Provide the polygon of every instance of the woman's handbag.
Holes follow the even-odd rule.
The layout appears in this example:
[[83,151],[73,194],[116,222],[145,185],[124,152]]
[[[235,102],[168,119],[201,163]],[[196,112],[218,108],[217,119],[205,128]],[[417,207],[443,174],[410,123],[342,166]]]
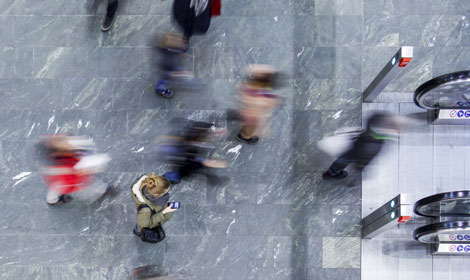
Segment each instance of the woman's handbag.
[[[163,226],[159,225],[153,228],[142,228],[141,233],[141,237],[142,241],[150,243],[157,243],[163,240],[166,236],[165,232],[162,227]],[[152,213],[153,214],[154,214],[154,210],[149,207],[149,206],[145,204],[141,204],[140,206],[139,204],[138,211],[139,211],[143,208],[147,207],[151,209]]]

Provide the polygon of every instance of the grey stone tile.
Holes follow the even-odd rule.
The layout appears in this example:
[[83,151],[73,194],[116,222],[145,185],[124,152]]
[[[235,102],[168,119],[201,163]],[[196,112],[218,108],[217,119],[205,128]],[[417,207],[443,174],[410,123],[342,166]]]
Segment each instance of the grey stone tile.
[[311,2],[315,2],[314,4],[315,14],[318,15],[335,15],[336,13],[336,0],[330,1],[332,0],[303,0],[303,7],[307,5],[308,11],[310,7],[311,9]]
[[404,15],[423,15],[430,14],[431,6],[432,6],[434,1],[426,0],[399,0],[398,9],[399,14]]
[[[0,201],[6,203],[13,201],[15,201],[33,204],[44,204],[45,202],[47,191],[41,174],[37,172],[22,172],[18,173],[3,174],[0,178],[3,187],[0,191],[1,195]],[[24,196],[25,192],[29,194],[28,196]]]
[[338,236],[357,237],[361,237],[361,207],[357,205],[341,205],[337,206],[331,206],[332,217],[329,224],[328,228],[331,230],[330,233],[331,236]]
[[33,74],[33,48],[22,48],[4,47],[0,49],[0,78],[4,79],[19,78],[31,78]]
[[155,93],[154,89],[155,79],[148,79],[132,78],[130,79],[113,79],[113,88],[112,92],[113,98],[113,105],[114,109],[133,110],[163,108],[166,106],[167,99],[165,99]]
[[123,263],[128,267],[136,268],[142,266],[161,266],[164,261],[164,256],[165,250],[164,241],[160,243],[154,244],[146,243],[141,241],[137,236],[134,235],[130,236],[120,236],[116,239],[122,244],[122,250],[128,257],[125,258],[125,260],[112,265],[117,265]]
[[441,16],[421,16],[418,18],[415,16],[405,16],[400,18],[400,45],[408,45],[418,47],[422,47],[461,46],[464,42],[464,35],[465,27],[468,26],[468,20],[461,16],[439,15]]
[[15,265],[13,266],[0,266],[0,276],[5,279],[21,279],[25,278],[32,279],[42,279],[43,275],[44,267],[40,266],[32,265],[23,266]]
[[75,201],[69,204],[61,205],[57,207],[47,205],[45,201],[45,196],[42,195],[43,203],[39,204],[26,205],[25,210],[33,214],[28,218],[31,219],[31,224],[25,233],[42,235],[43,234],[71,234],[75,235],[78,234],[83,235],[89,233],[89,218],[90,212],[88,206]]
[[[270,16],[289,15],[293,14],[296,3],[291,0],[284,1],[280,0],[263,0],[255,2],[248,0],[242,0],[238,1],[223,3],[222,8],[222,14],[229,16]],[[269,9],[265,9],[266,6]]]
[[322,243],[321,238],[314,237],[310,238],[300,237],[271,237],[272,246],[274,263],[274,270],[289,268],[297,269],[314,268],[321,268],[322,264]]
[[[90,74],[87,70],[88,62],[88,50],[84,48],[56,47],[58,48],[35,48],[34,53],[34,78],[41,78],[56,79],[63,78],[86,78],[90,76]],[[91,58],[96,60],[96,57]]]
[[96,267],[84,266],[80,264],[70,264],[72,265],[50,266],[42,266],[41,269],[42,275],[41,277],[45,279],[52,279],[56,278],[65,279],[76,279],[81,277],[85,277],[88,279],[104,279],[100,268]]
[[432,77],[436,77],[447,73],[459,71],[468,70],[468,63],[466,63],[468,60],[470,55],[468,51],[470,48],[466,47],[462,48],[446,47],[440,48],[434,48],[433,64]]
[[[131,204],[96,204],[91,206],[90,211],[91,215],[89,225],[89,233],[95,235],[131,235],[136,220],[135,215],[135,207]],[[128,190],[127,194],[130,198],[130,193]]]
[[37,159],[38,155],[35,153],[34,142],[30,141],[2,141],[3,155],[3,159],[6,167],[6,171],[19,173],[23,172],[38,171]]
[[401,18],[395,15],[383,16],[379,15],[377,16],[369,16],[364,19],[364,46],[375,46],[398,47],[400,42],[399,40],[400,26],[400,22]]
[[274,66],[279,71],[289,76],[293,69],[293,50],[292,45],[286,45],[274,48],[254,47],[244,48],[240,47],[233,49],[233,77],[237,79],[243,79],[245,69],[248,64],[268,64]]
[[[245,17],[239,18],[235,17],[227,18],[227,24],[230,28],[230,32],[227,35],[227,44],[231,47],[265,47],[269,48],[285,46],[287,42],[292,42],[293,36],[293,21],[292,17],[284,16],[268,17],[264,16],[262,17]],[[247,30],[246,26],[252,27]],[[265,31],[269,29],[269,33]]]
[[170,16],[164,16],[160,15],[156,16],[125,15],[118,15],[115,20],[113,27],[110,31],[109,35],[107,36],[104,44],[107,46],[154,46],[158,45],[158,33],[149,31],[149,27],[151,26],[153,30],[171,30]]
[[309,269],[308,272],[308,279],[317,280],[323,280],[323,279],[327,280],[332,279],[330,280],[337,279],[356,280],[360,280],[361,278],[361,270],[359,269],[345,268],[326,268],[324,269]]
[[140,48],[109,47],[109,48],[100,47],[93,50],[89,53],[89,58],[88,71],[90,75],[101,78],[125,78],[140,77]]
[[64,47],[66,44],[66,37],[63,32],[58,32],[58,30],[62,30],[66,24],[67,18],[59,16],[29,16],[25,17],[14,17],[14,24],[15,44],[18,46],[43,47]]
[[[235,153],[228,154],[228,150],[236,147],[239,143],[223,147],[218,153],[227,154],[226,159],[231,161],[232,163],[228,170],[228,171],[241,172],[243,173],[248,172],[264,172],[281,173],[285,174],[291,171],[292,167],[291,164],[292,160],[291,151],[291,143],[282,141],[264,140],[262,137],[260,141],[256,146],[250,145],[245,145],[241,144],[242,146],[239,151],[242,156],[237,157]],[[282,161],[277,159],[282,158]]]
[[[347,179],[340,182],[332,182],[323,180],[320,173],[314,174],[299,174],[293,177],[293,184],[292,182],[294,196],[293,203],[308,205],[312,205],[316,204],[323,205],[361,205],[361,189],[358,187],[360,183],[360,174],[359,177],[352,174]],[[325,171],[330,163],[325,162]]]
[[399,10],[398,8],[399,0],[364,0],[364,14],[365,16],[372,15],[386,15],[397,14]]
[[[242,277],[244,280],[247,272],[247,267],[251,267],[264,262],[266,257],[266,240],[257,238],[231,239],[224,237],[207,237],[192,236],[190,237],[177,237],[169,238],[167,242],[165,261],[165,266],[170,268],[170,275],[173,273],[181,275],[186,279],[202,279],[203,275],[212,279],[236,279]],[[182,266],[176,264],[182,263],[186,264]],[[231,254],[226,254],[226,252],[231,252]]]
[[[41,79],[4,79],[0,81],[0,92],[2,92],[3,101],[0,108],[5,109],[16,109],[20,110],[37,109],[49,109],[54,108],[62,103],[62,98],[61,94],[62,88],[61,82],[57,80]],[[33,99],[36,102],[32,102]]]
[[361,16],[363,15],[364,5],[363,7],[364,1],[362,0],[336,0],[336,14],[339,15],[350,15]]
[[41,128],[41,124],[39,120],[37,112],[33,111],[25,110],[2,110],[0,113],[0,121],[3,125],[3,129],[0,133],[0,140],[32,140],[37,138],[40,134]]
[[3,268],[5,266],[18,265],[20,262],[20,254],[21,256],[19,238],[17,235],[1,235],[0,238],[0,243],[2,247],[2,249],[0,253],[0,264]]
[[146,139],[154,141],[165,131],[164,129],[168,126],[168,122],[174,115],[171,110],[159,109],[146,109],[142,110],[131,110],[128,115],[129,121],[129,135],[135,138],[140,139]]
[[469,13],[470,9],[468,5],[464,2],[457,0],[450,0],[446,1],[432,2],[432,5],[429,6],[431,14],[442,15],[466,15]]
[[358,47],[333,48],[331,47],[319,47],[313,48],[309,47],[296,48],[294,52],[296,56],[294,59],[294,75],[299,78],[308,80],[316,78],[356,78],[360,76],[360,61],[362,60],[361,53],[362,48]]
[[2,14],[9,15],[48,15],[55,14],[55,12],[59,12],[63,7],[63,3],[59,1],[53,5],[46,5],[42,2],[36,2],[32,3],[26,0],[7,0],[2,3]]
[[323,268],[360,268],[360,261],[361,243],[360,238],[356,237],[323,237]]
[[[74,47],[78,46],[87,48],[92,49],[96,47],[103,46],[105,41],[107,37],[100,29],[103,20],[103,16],[92,16],[86,15],[82,16],[79,15],[75,16],[69,16],[65,17],[66,19],[65,25],[62,30],[66,37],[65,46]],[[69,6],[70,2],[64,5]],[[75,11],[80,14],[78,10]]]
[[63,108],[68,109],[81,109],[104,110],[108,110],[113,108],[112,83],[112,79],[68,79],[63,81],[64,101]]
[[229,48],[218,45],[207,48],[195,48],[194,53],[194,71],[195,77],[202,78],[223,79],[232,78],[234,75],[234,54],[233,56],[234,49]]
[[172,10],[172,6],[173,2],[171,1],[162,1],[144,0],[139,1],[125,1],[119,2],[119,7],[118,12],[119,14],[134,15],[170,15]]
[[142,154],[138,151],[145,143],[140,142],[133,140],[121,140],[117,141],[114,137],[115,141],[106,143],[98,146],[100,151],[105,152],[112,158],[108,166],[108,170],[115,172],[143,172],[143,167],[144,163]]
[[298,110],[320,110],[324,109],[333,110],[340,110],[345,108],[345,106],[351,106],[357,108],[361,105],[361,98],[362,94],[361,89],[361,81],[357,79],[314,79],[309,81],[299,80],[295,80],[294,83],[295,93],[294,104],[294,108]]
[[0,16],[0,33],[2,36],[2,41],[0,42],[0,46],[13,46],[15,38],[14,33],[13,27],[14,17],[8,16]]
[[294,43],[295,47],[307,47],[312,46],[325,47],[329,47],[334,46],[336,36],[335,21],[335,16],[315,16],[311,15],[309,16],[296,16],[294,19]]

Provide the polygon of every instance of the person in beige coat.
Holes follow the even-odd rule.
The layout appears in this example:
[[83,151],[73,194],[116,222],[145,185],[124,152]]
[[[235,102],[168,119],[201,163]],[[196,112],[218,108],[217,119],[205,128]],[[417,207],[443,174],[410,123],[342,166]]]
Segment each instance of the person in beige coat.
[[170,213],[177,210],[168,206],[170,183],[168,179],[164,177],[155,175],[154,173],[147,173],[136,179],[131,186],[131,196],[135,203],[137,214],[137,223],[134,229],[134,234],[140,237],[143,229],[153,229],[172,219]]

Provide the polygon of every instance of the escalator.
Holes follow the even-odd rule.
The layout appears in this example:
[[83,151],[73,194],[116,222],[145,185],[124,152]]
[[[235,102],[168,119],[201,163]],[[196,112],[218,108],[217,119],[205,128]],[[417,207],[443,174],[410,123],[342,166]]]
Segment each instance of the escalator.
[[416,105],[424,109],[427,109],[430,114],[432,124],[470,124],[470,71],[462,71],[450,73],[431,79],[417,88],[414,95],[414,101]]
[[426,243],[431,244],[433,250],[433,254],[457,254],[470,255],[470,191],[456,191],[436,194],[422,199],[416,202],[414,206],[414,212],[418,215],[429,218],[430,223],[413,231],[414,239],[422,243]]

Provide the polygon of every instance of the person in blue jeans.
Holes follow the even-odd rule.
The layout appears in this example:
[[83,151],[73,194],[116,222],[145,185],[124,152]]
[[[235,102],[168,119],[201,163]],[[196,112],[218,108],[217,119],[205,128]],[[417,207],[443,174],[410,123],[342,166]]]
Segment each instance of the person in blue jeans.
[[159,68],[160,77],[155,86],[156,93],[166,98],[170,98],[173,97],[173,92],[169,89],[170,83],[176,80],[180,80],[188,82],[193,79],[193,72],[184,70],[181,64],[182,56],[185,52],[187,47],[185,41],[181,36],[173,34],[165,34],[162,38],[158,50],[160,57],[158,68]]

